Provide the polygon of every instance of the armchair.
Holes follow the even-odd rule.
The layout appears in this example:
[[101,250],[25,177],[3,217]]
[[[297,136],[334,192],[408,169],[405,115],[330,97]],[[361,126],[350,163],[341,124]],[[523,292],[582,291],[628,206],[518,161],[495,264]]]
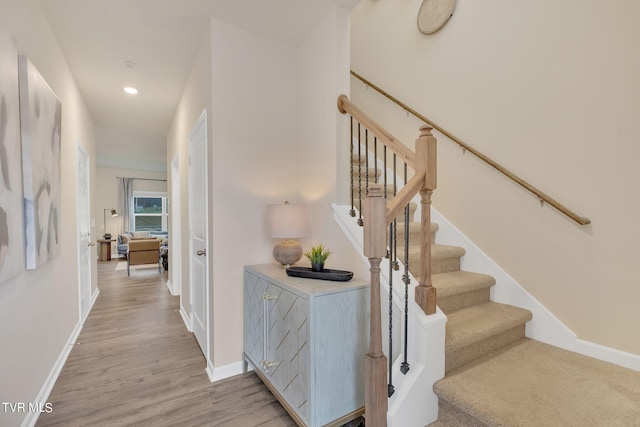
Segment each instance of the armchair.
[[128,276],[130,276],[130,265],[150,264],[157,263],[159,272],[161,271],[160,256],[159,250],[160,248],[160,241],[156,239],[141,239],[137,240],[132,240],[128,242],[127,267]]

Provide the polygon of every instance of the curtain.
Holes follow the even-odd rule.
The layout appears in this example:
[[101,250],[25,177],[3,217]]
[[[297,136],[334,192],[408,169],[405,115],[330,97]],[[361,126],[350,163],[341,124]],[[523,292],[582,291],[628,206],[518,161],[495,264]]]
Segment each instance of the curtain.
[[133,178],[120,178],[119,193],[119,212],[122,217],[122,228],[121,232],[131,231],[134,225],[133,213]]

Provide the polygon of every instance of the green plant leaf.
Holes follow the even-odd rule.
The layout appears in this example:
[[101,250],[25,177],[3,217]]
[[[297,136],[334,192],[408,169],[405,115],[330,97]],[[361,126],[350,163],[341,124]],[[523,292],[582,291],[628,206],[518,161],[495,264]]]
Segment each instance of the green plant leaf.
[[332,251],[325,248],[323,244],[320,243],[313,246],[307,251],[303,253],[309,260],[313,264],[323,264],[326,260],[332,253]]

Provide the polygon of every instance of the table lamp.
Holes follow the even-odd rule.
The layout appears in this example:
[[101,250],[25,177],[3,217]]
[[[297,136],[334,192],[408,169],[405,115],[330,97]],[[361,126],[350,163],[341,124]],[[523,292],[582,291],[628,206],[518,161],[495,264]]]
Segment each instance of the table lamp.
[[307,235],[307,214],[305,206],[289,204],[286,200],[284,204],[270,205],[267,206],[267,212],[266,223],[269,236],[274,238],[284,239],[276,244],[273,250],[273,255],[276,260],[285,267],[295,264],[302,256],[303,251],[301,245],[292,239],[303,237]]

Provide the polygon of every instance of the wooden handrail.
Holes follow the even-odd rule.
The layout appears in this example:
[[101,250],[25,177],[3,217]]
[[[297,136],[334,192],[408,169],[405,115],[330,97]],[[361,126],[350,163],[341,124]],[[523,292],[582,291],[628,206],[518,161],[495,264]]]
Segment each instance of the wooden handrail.
[[400,157],[410,168],[415,168],[415,154],[404,144],[398,140],[359,108],[349,100],[345,94],[339,96],[338,101],[338,110],[343,114],[348,113],[373,133],[376,138]]
[[539,200],[552,206],[578,223],[582,225],[590,224],[591,220],[575,213],[548,195],[534,187],[523,179],[519,177],[485,155],[462,141],[445,129],[416,111],[355,72],[351,70],[351,75],[364,83],[420,120],[430,125],[439,132],[447,137],[462,148],[486,163],[519,185],[535,195]]
[[423,187],[425,180],[425,174],[415,174],[387,205],[386,226],[392,223],[397,216],[403,211],[405,207],[421,189]]
[[363,246],[364,254],[370,262],[371,281],[370,292],[370,334],[369,351],[365,358],[365,411],[367,419],[367,426],[374,427],[386,427],[388,405],[387,384],[387,359],[382,350],[381,302],[380,289],[380,264],[387,252],[385,233],[386,205],[381,186],[377,184],[372,184],[367,197],[364,201],[363,208],[366,220],[364,224]]
[[[415,144],[415,153],[397,140],[348,100],[344,94],[338,98],[338,109],[343,114],[349,113],[355,119],[378,138],[386,147],[415,169],[414,175],[395,196],[391,202],[387,203],[382,183],[367,183],[368,190],[365,199],[359,199],[364,218],[363,251],[370,264],[370,330],[369,351],[365,357],[365,411],[368,427],[387,427],[388,398],[394,392],[390,374],[387,384],[387,359],[382,350],[381,300],[380,285],[381,261],[387,254],[386,228],[416,194],[420,192],[422,209],[421,230],[422,237],[420,247],[421,267],[419,283],[415,288],[415,301],[427,315],[434,314],[436,310],[436,289],[432,286],[431,273],[431,220],[430,215],[431,195],[436,187],[436,173],[437,165],[436,138],[431,134],[432,127],[428,125],[421,126],[420,135]],[[405,217],[405,278],[409,276],[408,255],[408,217]],[[405,374],[409,369],[405,349],[405,357],[401,371]],[[405,300],[405,320],[408,315],[408,299]],[[405,281],[405,298],[408,296],[408,281]],[[405,323],[405,344],[407,339],[407,323]],[[354,150],[351,144],[350,157]],[[389,357],[394,353],[389,349]],[[362,160],[359,154],[358,161]]]

